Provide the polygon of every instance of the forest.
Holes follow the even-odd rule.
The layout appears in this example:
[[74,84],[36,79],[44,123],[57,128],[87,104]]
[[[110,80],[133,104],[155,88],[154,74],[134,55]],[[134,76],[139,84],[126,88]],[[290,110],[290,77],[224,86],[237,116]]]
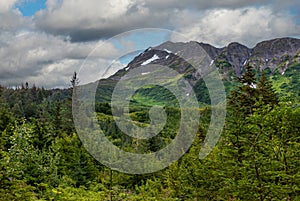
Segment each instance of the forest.
[[[141,175],[131,175],[112,170],[103,165],[92,157],[82,144],[76,132],[72,118],[72,86],[68,89],[46,89],[26,84],[16,88],[0,87],[0,201],[18,200],[22,201],[31,200],[167,200],[231,200],[300,200],[300,99],[299,80],[294,80],[290,85],[279,88],[265,72],[257,74],[251,66],[247,66],[246,70],[242,77],[238,78],[228,94],[226,123],[221,137],[217,145],[205,159],[199,159],[199,153],[210,122],[211,109],[209,105],[201,105],[199,109],[201,116],[199,129],[192,145],[186,154],[168,167],[158,172]],[[164,106],[168,117],[167,122],[160,134],[147,140],[140,140],[124,135],[115,123],[111,113],[111,108],[109,102],[98,102],[96,108],[98,121],[109,140],[122,149],[134,153],[149,153],[159,150],[172,141],[176,135],[180,118],[180,110],[175,106]],[[132,103],[130,109],[130,117],[142,126],[149,124],[149,107]],[[291,87],[299,93],[288,92]]]

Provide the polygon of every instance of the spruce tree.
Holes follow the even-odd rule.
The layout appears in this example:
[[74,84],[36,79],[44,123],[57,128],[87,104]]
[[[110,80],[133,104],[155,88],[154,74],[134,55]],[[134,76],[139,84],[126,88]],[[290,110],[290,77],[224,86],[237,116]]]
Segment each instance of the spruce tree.
[[247,115],[252,114],[255,103],[257,99],[257,91],[256,86],[257,88],[257,82],[255,77],[255,73],[253,71],[253,67],[249,65],[248,65],[244,74],[241,78],[238,78],[239,85],[237,89],[237,90],[231,92],[229,99],[229,106],[234,110],[237,112]]
[[239,199],[244,200],[250,197],[256,200],[264,200],[268,194],[267,185],[263,179],[265,179],[263,175],[268,171],[266,168],[268,164],[268,156],[266,153],[270,147],[269,142],[271,137],[267,133],[263,132],[262,118],[267,114],[268,105],[273,105],[277,104],[277,99],[275,93],[273,92],[271,83],[266,78],[264,72],[263,73],[258,82],[257,82],[255,74],[251,66],[247,66],[245,73],[242,77],[238,79],[240,85],[231,94],[229,98],[228,116],[226,126],[222,150],[223,164],[224,167],[229,167],[224,171],[225,181],[227,187],[221,190],[231,199]]
[[265,75],[265,71],[262,71],[262,74],[258,83],[257,88],[258,91],[262,102],[265,105],[269,104],[269,105],[273,106],[278,104],[278,99],[273,89],[272,88],[272,84]]
[[73,88],[79,84],[79,80],[77,72],[75,71],[72,76],[71,80],[70,80],[72,88]]

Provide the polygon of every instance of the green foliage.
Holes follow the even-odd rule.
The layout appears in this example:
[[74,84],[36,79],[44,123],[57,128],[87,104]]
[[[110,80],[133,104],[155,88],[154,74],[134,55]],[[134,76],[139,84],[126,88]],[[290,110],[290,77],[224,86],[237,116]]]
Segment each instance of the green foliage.
[[67,175],[75,182],[75,186],[79,186],[88,184],[88,182],[94,179],[97,175],[99,170],[97,168],[94,160],[85,149],[82,145],[79,139],[76,134],[70,135],[72,136],[64,135],[63,138],[60,138],[55,141],[55,145],[59,151],[60,161],[59,159],[58,170],[59,174],[63,175]]
[[299,86],[300,80],[300,64],[296,62],[294,63],[293,63],[285,70],[284,74],[279,74],[281,73],[277,72],[272,76],[271,75],[272,83],[276,91],[280,96],[281,98],[286,96],[290,96],[294,99],[298,99],[299,101],[300,93],[300,84]]
[[[278,100],[274,90],[272,89],[272,85],[270,81],[266,78],[264,70],[258,82],[252,66],[247,65],[245,74],[240,78],[238,78],[239,84],[237,87],[237,89],[232,91],[229,97],[229,107],[235,112],[237,112],[242,115],[251,115],[255,109],[264,105],[268,104],[272,106],[278,104]],[[260,102],[260,104],[256,103]]]
[[202,79],[198,81],[193,88],[193,89],[196,93],[197,100],[201,103],[204,103],[209,105],[211,100],[210,99],[209,93],[205,83],[203,79]]
[[[300,190],[299,152],[300,140],[300,112],[299,89],[299,64],[294,64],[285,72],[286,78],[276,73],[271,76],[272,83],[268,79],[269,72],[257,73],[249,65],[229,97],[228,114],[224,131],[219,143],[205,159],[199,160],[199,153],[210,122],[211,108],[202,104],[199,110],[201,114],[200,127],[193,144],[185,155],[165,169],[148,175],[129,175],[110,170],[97,162],[86,150],[75,132],[71,111],[71,90],[46,90],[26,85],[16,90],[0,88],[0,200],[163,200],[299,200]],[[150,86],[137,91],[130,104],[129,115],[136,125],[143,127],[150,125],[149,111],[156,102],[163,106],[167,115],[167,123],[158,135],[147,140],[140,140],[123,134],[117,126],[111,113],[110,98],[115,81],[108,80],[102,89],[98,88],[96,106],[98,122],[108,139],[114,144],[125,151],[136,153],[151,153],[166,147],[177,135],[181,117],[181,112],[174,98],[169,91],[162,87]],[[204,82],[200,81],[193,86],[198,99],[205,103],[209,103],[209,96]],[[229,72],[231,67],[224,63],[223,68],[224,73]],[[233,82],[225,82],[226,88],[231,91]]]
[[273,90],[271,81],[267,79],[267,78],[265,75],[265,71],[262,71],[262,73],[259,81],[257,85],[257,88],[259,93],[259,97],[261,101],[264,105],[270,104],[271,105],[277,105],[278,103],[278,99],[275,93],[275,90]]
[[[233,92],[230,98],[229,117],[226,124],[226,131],[224,137],[223,145],[221,150],[223,167],[231,167],[224,171],[223,175],[225,175],[224,179],[226,187],[221,189],[222,195],[231,199],[244,200],[250,197],[256,200],[268,200],[276,198],[283,199],[287,199],[296,198],[297,188],[293,187],[293,182],[285,180],[288,178],[287,167],[290,163],[296,163],[287,156],[288,150],[292,151],[291,155],[295,156],[299,154],[295,149],[288,149],[289,146],[294,147],[294,144],[299,144],[298,136],[293,135],[292,133],[299,133],[299,129],[295,125],[287,126],[292,122],[297,122],[289,106],[278,105],[278,101],[271,84],[266,78],[263,72],[259,81],[256,87],[251,87],[256,81],[250,67],[245,74],[240,81],[245,84],[237,90]],[[282,137],[282,128],[285,128],[289,134]],[[290,191],[286,188],[287,184],[295,190]],[[287,118],[286,113],[290,113],[287,122],[282,120]],[[242,98],[242,104],[236,104]],[[297,178],[298,173],[292,175]],[[299,109],[296,114],[299,118]],[[246,97],[250,100],[245,101]]]
[[247,115],[252,113],[256,99],[258,96],[256,88],[257,83],[254,72],[253,71],[253,67],[249,66],[246,67],[246,71],[242,77],[238,79],[239,83],[239,85],[236,90],[232,91],[229,98],[229,106],[230,106],[236,110],[239,110],[240,113],[243,114]]
[[271,109],[267,106],[254,111],[253,115],[246,117],[246,119],[234,117],[235,122],[227,123],[228,128],[225,134],[222,149],[222,159],[223,167],[230,167],[224,170],[225,180],[225,188],[221,189],[224,195],[239,200],[244,200],[250,197],[256,200],[270,200],[276,198],[280,200],[287,199],[296,199],[298,194],[299,188],[294,184],[299,182],[298,161],[294,159],[299,156],[299,151],[293,147],[299,146],[299,125],[299,110],[293,111],[291,107],[281,105]]
[[164,106],[173,106],[178,107],[178,102],[175,96],[167,89],[163,87],[159,86],[146,86],[142,88],[136,91],[136,92],[132,98],[132,101],[139,104],[147,106],[159,105]]
[[90,190],[87,188],[83,186],[78,187],[74,187],[67,185],[61,185],[56,188],[48,189],[47,190],[44,194],[44,199],[42,200],[54,200],[71,201],[75,201],[80,200],[78,201],[95,200],[108,200],[105,191]]

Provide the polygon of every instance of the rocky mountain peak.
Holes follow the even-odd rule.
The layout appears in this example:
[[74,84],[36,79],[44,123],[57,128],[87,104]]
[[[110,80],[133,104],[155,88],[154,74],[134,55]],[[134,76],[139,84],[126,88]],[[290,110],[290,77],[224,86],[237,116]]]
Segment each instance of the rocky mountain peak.
[[195,48],[203,49],[211,58],[219,69],[221,73],[226,74],[231,71],[238,76],[242,75],[244,67],[248,64],[261,69],[270,68],[272,72],[277,69],[281,72],[285,71],[289,64],[295,61],[300,62],[300,39],[290,38],[279,38],[276,39],[260,42],[254,48],[250,48],[242,44],[235,42],[233,42],[222,48],[217,48],[209,44],[195,41],[187,42],[173,42],[167,41],[156,47],[150,47],[142,53],[133,59],[133,61],[128,64],[127,69],[135,68],[149,63],[170,66],[177,66],[183,69],[187,64],[179,60],[180,57],[188,55],[191,57],[196,57],[195,53],[200,52],[195,50]]
[[243,68],[246,64],[251,54],[251,49],[239,43],[235,42],[232,42],[234,43],[230,43],[227,47],[224,47],[221,53],[217,56],[216,60],[224,63],[225,62],[229,63],[235,74],[239,76],[242,74]]
[[276,38],[278,39],[274,39],[258,43],[252,50],[252,55],[249,62],[251,65],[260,67],[260,69],[270,68],[271,70],[275,70],[278,66],[280,72],[284,72],[288,66],[289,64],[293,62],[293,60],[297,59],[300,49],[300,41],[299,39],[291,38]]
[[223,49],[224,48],[217,48],[209,44],[205,43],[201,43],[203,42],[199,43],[198,43],[207,53],[212,59],[214,59],[219,55],[220,55]]

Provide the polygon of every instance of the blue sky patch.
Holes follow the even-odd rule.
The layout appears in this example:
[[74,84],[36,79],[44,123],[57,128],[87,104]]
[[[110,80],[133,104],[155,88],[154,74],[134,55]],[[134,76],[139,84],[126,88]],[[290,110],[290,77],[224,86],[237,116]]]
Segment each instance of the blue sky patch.
[[42,10],[46,8],[46,0],[27,0],[17,5],[16,4],[16,8],[21,12],[23,16],[33,16],[37,11]]

